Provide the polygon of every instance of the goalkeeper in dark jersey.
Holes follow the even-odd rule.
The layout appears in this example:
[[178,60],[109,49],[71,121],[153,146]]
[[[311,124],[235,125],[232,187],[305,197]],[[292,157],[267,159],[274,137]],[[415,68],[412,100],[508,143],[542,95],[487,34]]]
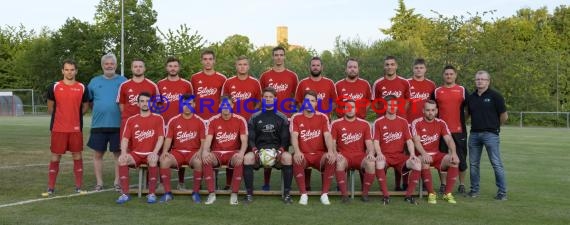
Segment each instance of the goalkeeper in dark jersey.
[[287,151],[290,139],[289,124],[287,117],[282,113],[277,111],[276,89],[267,86],[262,93],[262,109],[251,116],[248,122],[248,140],[251,151],[244,156],[244,177],[247,194],[245,198],[245,203],[251,203],[253,200],[253,170],[262,167],[274,167],[278,169],[282,169],[284,186],[283,201],[287,204],[291,204],[292,200],[289,193],[291,188],[292,178],[292,155]]

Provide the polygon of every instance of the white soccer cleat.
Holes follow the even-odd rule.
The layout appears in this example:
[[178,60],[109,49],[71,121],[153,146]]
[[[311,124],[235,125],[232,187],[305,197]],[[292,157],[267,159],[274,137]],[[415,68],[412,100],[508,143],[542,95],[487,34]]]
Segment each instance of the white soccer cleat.
[[325,193],[321,195],[320,200],[323,205],[329,205],[331,204],[329,200],[328,195],[329,194]]
[[237,193],[231,193],[230,198],[230,205],[238,205],[238,197]]
[[208,197],[205,203],[207,205],[213,204],[216,200],[216,194],[214,193],[210,193],[208,196]]
[[307,205],[308,203],[308,198],[307,194],[302,194],[300,197],[299,204],[303,205]]

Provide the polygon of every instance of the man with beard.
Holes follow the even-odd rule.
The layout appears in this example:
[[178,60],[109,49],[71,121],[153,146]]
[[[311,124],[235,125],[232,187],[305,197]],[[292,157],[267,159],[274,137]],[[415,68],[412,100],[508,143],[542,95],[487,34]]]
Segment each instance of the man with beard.
[[[192,84],[188,80],[181,78],[179,74],[180,68],[180,62],[177,58],[173,57],[169,57],[166,62],[167,77],[161,80],[157,83],[161,97],[161,100],[168,100],[162,104],[168,104],[162,107],[167,107],[165,111],[160,114],[163,116],[165,122],[165,126],[169,123],[170,119],[179,114],[179,98],[184,94],[189,93],[193,93]],[[185,167],[180,167],[178,171],[178,180],[179,178],[178,189],[181,190],[185,190],[184,179]],[[165,182],[170,182],[168,181],[162,181]]]
[[359,64],[356,58],[350,58],[347,60],[345,74],[346,72],[346,78],[339,81],[335,83],[336,94],[338,94],[337,99],[337,103],[339,106],[336,111],[337,117],[342,118],[345,113],[339,105],[344,104],[343,100],[351,99],[355,101],[356,105],[356,114],[358,118],[362,119],[366,118],[367,111],[367,107],[370,103],[371,95],[371,87],[368,81],[359,77]]
[[[357,170],[362,173],[364,171],[362,186],[362,201],[368,202],[368,194],[370,187],[374,181],[375,173],[375,163],[376,159],[372,139],[370,124],[365,120],[356,117],[356,102],[352,99],[348,99],[344,105],[344,117],[333,121],[331,125],[331,134],[334,148],[338,153],[336,164],[336,177],[342,196],[342,203],[349,203],[346,180],[346,170]],[[384,178],[384,187],[386,182]]]
[[151,98],[159,94],[158,87],[155,83],[145,77],[145,62],[141,59],[134,59],[131,63],[131,70],[133,74],[132,78],[122,83],[119,88],[119,92],[116,100],[119,105],[119,108],[121,112],[121,134],[124,129],[124,124],[126,123],[126,119],[134,115],[138,114],[140,110],[137,99],[139,93],[146,92],[150,94]]
[[117,204],[123,204],[130,200],[128,193],[129,189],[129,165],[133,165],[137,167],[143,164],[148,164],[149,177],[149,193],[147,196],[147,203],[156,203],[157,199],[155,193],[158,176],[158,154],[162,147],[164,139],[164,121],[160,115],[152,113],[149,108],[150,94],[146,92],[137,93],[137,103],[141,112],[132,116],[127,119],[124,130],[122,134],[121,147],[121,155],[119,158],[119,170],[122,195],[116,201]]
[[[296,101],[298,106],[302,104],[304,100],[306,91],[310,90],[314,91],[317,95],[317,105],[314,109],[328,116],[330,116],[333,109],[333,104],[337,95],[334,83],[331,79],[325,77],[321,74],[323,69],[322,61],[320,57],[313,57],[310,62],[310,76],[300,81],[297,88],[295,96]],[[305,171],[305,181],[307,185],[307,190],[311,190],[310,182],[311,174],[311,169]]]

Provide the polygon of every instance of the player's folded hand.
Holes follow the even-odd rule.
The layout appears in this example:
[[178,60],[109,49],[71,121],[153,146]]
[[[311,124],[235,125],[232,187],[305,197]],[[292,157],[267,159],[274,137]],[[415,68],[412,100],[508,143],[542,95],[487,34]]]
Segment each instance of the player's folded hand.
[[422,154],[421,158],[424,164],[431,164],[433,160],[431,156],[432,155],[426,154]]
[[298,152],[300,153],[295,153],[293,159],[294,157],[295,163],[300,164],[303,162],[304,157],[303,153],[302,153]]
[[330,164],[334,164],[336,160],[335,154],[330,153],[326,153],[327,163]]
[[451,163],[455,164],[459,164],[460,161],[457,155],[458,154],[451,154]]
[[384,161],[385,160],[385,156],[383,154],[379,154],[376,156],[376,160],[379,161]]

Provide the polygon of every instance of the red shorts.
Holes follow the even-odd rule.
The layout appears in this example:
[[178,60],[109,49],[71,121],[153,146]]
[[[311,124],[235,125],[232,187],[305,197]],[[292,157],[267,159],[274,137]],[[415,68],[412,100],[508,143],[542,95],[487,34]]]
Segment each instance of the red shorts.
[[393,167],[399,172],[401,173],[402,171],[406,166],[406,162],[409,158],[410,157],[402,153],[400,154],[384,155],[386,159],[386,168]]
[[132,157],[135,163],[135,166],[138,167],[142,164],[148,164],[148,155],[152,153],[153,152],[136,152],[132,151],[128,153],[132,156]]
[[316,169],[320,171],[322,170],[321,165],[321,161],[325,153],[323,152],[316,152],[314,153],[303,153],[304,158],[306,163],[305,166],[305,168],[309,168],[310,167]]
[[190,165],[189,163],[196,154],[199,151],[180,150],[174,150],[169,153],[175,158],[175,159],[177,163],[177,167],[179,168],[183,165]]
[[52,153],[57,154],[65,154],[66,151],[69,151],[73,153],[77,152],[81,152],[83,149],[83,137],[82,132],[74,132],[70,133],[58,132],[51,132],[51,142],[50,149]]
[[355,153],[347,153],[349,154],[344,153],[340,153],[347,161],[348,166],[347,169],[348,170],[352,170],[352,169],[356,170],[360,170],[362,167],[362,163],[366,156],[366,153],[362,152],[359,152]]
[[437,154],[431,155],[432,159],[432,163],[430,165],[441,171],[441,165],[443,158],[448,154],[440,152],[439,152],[435,153]]
[[230,166],[231,159],[234,155],[238,153],[238,151],[212,151],[218,161],[219,165],[225,165],[229,167]]

